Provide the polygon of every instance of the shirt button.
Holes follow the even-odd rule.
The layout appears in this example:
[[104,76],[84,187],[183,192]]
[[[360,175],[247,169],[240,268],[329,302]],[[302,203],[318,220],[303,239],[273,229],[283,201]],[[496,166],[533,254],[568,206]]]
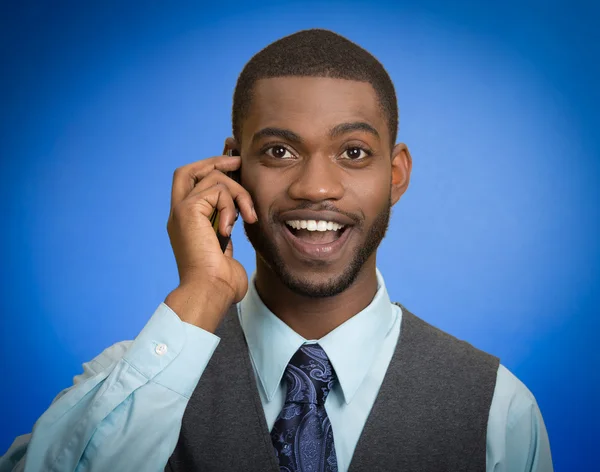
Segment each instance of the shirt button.
[[155,349],[156,354],[160,356],[164,355],[167,351],[168,349],[166,344],[161,343],[156,346]]

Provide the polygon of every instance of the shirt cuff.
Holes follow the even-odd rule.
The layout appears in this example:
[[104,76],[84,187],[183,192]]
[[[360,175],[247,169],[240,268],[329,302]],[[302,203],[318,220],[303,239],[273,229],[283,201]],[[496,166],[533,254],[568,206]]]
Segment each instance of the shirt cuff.
[[164,386],[188,398],[190,397],[220,340],[217,336],[205,330],[193,325],[182,321],[165,303],[161,303],[150,319],[122,358],[150,381]]

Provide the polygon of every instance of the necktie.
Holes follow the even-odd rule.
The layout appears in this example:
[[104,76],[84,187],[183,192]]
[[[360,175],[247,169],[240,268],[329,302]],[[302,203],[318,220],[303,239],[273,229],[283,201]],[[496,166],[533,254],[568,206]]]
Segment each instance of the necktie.
[[302,345],[291,359],[286,369],[285,376],[288,388],[284,406],[273,427],[271,435],[276,454],[278,458],[281,472],[337,472],[337,462],[331,425],[324,407],[325,400],[336,378],[335,373],[325,352],[318,344]]

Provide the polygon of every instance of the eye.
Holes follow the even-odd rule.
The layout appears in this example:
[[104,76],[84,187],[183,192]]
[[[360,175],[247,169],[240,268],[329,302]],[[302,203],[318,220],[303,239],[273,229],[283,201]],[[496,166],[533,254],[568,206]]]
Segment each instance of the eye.
[[271,157],[278,159],[291,159],[295,157],[291,153],[286,147],[279,145],[275,145],[277,146],[272,146],[266,149],[264,152]]
[[350,147],[346,149],[342,155],[342,156],[346,156],[347,159],[352,160],[359,160],[369,156],[370,154],[369,152],[364,149],[363,148],[354,146],[355,147]]

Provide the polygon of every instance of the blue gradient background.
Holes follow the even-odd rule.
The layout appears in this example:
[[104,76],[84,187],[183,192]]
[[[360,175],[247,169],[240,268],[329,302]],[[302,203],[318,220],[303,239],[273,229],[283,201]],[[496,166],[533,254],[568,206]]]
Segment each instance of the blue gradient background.
[[[365,2],[235,3],[169,7],[161,2],[91,5],[26,1],[1,6],[0,169],[2,312],[0,331],[0,454],[6,450],[16,435],[27,433],[54,396],[80,372],[80,366],[113,342],[133,338],[179,279],[165,228],[174,168],[221,152],[224,138],[229,135],[231,98],[238,72],[253,54],[276,38],[310,26],[331,28],[364,46],[383,62],[396,84],[401,114],[399,139],[409,144],[415,162],[411,188],[394,211],[390,230],[378,260],[392,296],[423,318],[497,356],[536,394],[550,435],[556,471],[594,470],[598,439],[599,357],[597,347],[600,267],[599,112],[600,55],[599,10],[592,2],[504,2],[497,4],[421,1],[371,5]],[[250,272],[255,268],[252,251],[239,224],[234,231],[236,254]]]

